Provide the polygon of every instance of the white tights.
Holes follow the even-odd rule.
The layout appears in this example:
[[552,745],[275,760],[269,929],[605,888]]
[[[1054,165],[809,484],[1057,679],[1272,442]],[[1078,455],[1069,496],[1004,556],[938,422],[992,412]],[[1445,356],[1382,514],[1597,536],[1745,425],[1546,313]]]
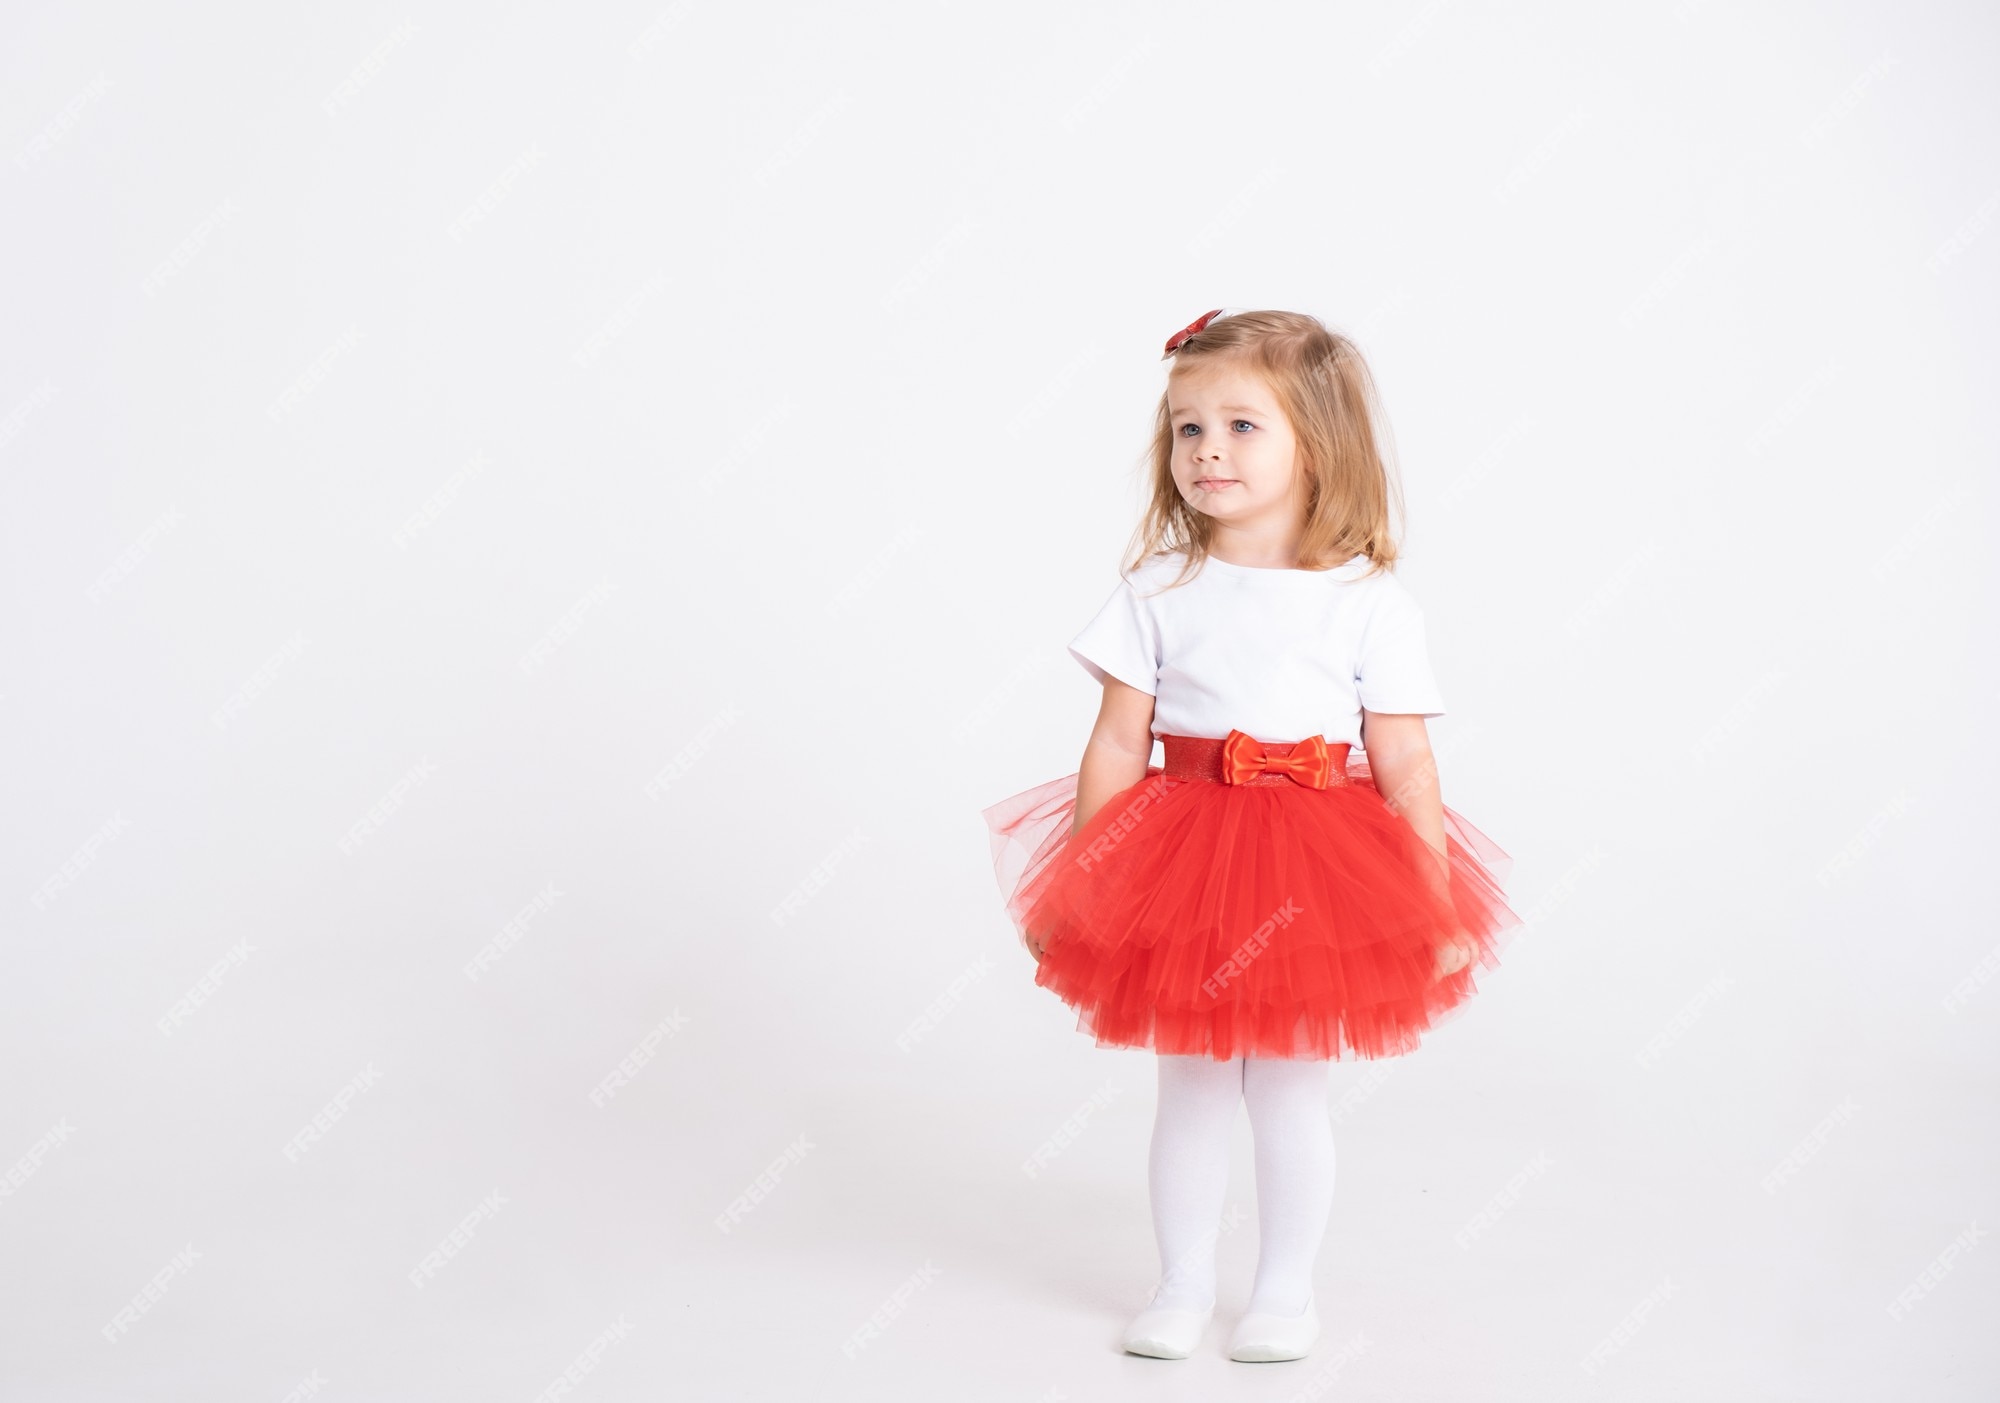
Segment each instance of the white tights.
[[1285,1315],[1303,1312],[1312,1289],[1312,1269],[1329,1219],[1335,1174],[1335,1149],[1326,1100],[1328,1062],[1254,1057],[1221,1061],[1203,1056],[1160,1055],[1158,1101],[1149,1159],[1149,1187],[1163,1273],[1152,1305],[1204,1309],[1215,1302],[1215,1245],[1226,1194],[1231,1131],[1239,1098],[1247,1105],[1253,1132],[1260,1247],[1249,1310]]

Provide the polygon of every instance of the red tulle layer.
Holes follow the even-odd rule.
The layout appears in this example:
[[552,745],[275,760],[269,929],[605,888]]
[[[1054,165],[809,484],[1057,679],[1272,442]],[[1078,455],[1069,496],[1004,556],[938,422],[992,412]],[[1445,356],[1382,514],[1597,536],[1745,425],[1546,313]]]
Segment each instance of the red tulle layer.
[[1159,1053],[1327,1059],[1402,1055],[1475,991],[1475,972],[1496,967],[1507,931],[1522,924],[1502,899],[1510,856],[1446,806],[1447,863],[1384,801],[1362,757],[1347,762],[1348,783],[1322,789],[1296,784],[1231,784],[1183,777],[1150,765],[1145,778],[1110,798],[1073,834],[1077,773],[1052,780],[984,809],[1005,907],[1023,938],[1035,931],[1044,946],[1034,979],[1079,1011],[1078,1027],[1104,1046],[1152,1048]]

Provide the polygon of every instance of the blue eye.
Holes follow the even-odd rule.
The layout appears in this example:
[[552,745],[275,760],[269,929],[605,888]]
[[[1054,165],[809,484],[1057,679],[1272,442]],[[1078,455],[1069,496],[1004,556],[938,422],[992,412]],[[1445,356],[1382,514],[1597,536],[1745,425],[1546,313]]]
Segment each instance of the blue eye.
[[[1182,437],[1188,437],[1187,430],[1199,431],[1198,425],[1191,421],[1181,425],[1178,431]],[[1242,424],[1254,429],[1255,425],[1252,421],[1239,419],[1232,421],[1232,426]]]

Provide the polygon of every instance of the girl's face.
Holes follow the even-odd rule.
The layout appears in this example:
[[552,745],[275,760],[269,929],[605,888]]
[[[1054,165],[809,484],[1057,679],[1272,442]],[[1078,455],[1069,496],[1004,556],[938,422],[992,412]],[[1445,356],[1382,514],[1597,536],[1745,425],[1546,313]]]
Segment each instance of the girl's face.
[[1222,364],[1170,373],[1167,395],[1173,438],[1172,472],[1179,491],[1192,508],[1231,528],[1266,528],[1283,534],[1304,517],[1305,485],[1297,469],[1296,440],[1292,429],[1263,380],[1246,370]]

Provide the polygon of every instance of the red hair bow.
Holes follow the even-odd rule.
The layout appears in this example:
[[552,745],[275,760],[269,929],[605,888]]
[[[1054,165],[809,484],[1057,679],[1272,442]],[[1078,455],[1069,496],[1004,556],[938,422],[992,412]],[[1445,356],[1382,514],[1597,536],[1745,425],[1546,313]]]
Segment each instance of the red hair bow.
[[1223,781],[1232,784],[1244,783],[1264,771],[1287,774],[1295,783],[1321,789],[1330,787],[1333,771],[1332,759],[1324,735],[1314,735],[1293,745],[1289,753],[1281,756],[1269,754],[1263,744],[1240,730],[1232,729],[1225,740],[1222,753]]
[[1177,350],[1197,333],[1207,326],[1213,319],[1222,314],[1224,309],[1218,308],[1204,314],[1186,327],[1169,338],[1165,346],[1165,354],[1171,354]]

